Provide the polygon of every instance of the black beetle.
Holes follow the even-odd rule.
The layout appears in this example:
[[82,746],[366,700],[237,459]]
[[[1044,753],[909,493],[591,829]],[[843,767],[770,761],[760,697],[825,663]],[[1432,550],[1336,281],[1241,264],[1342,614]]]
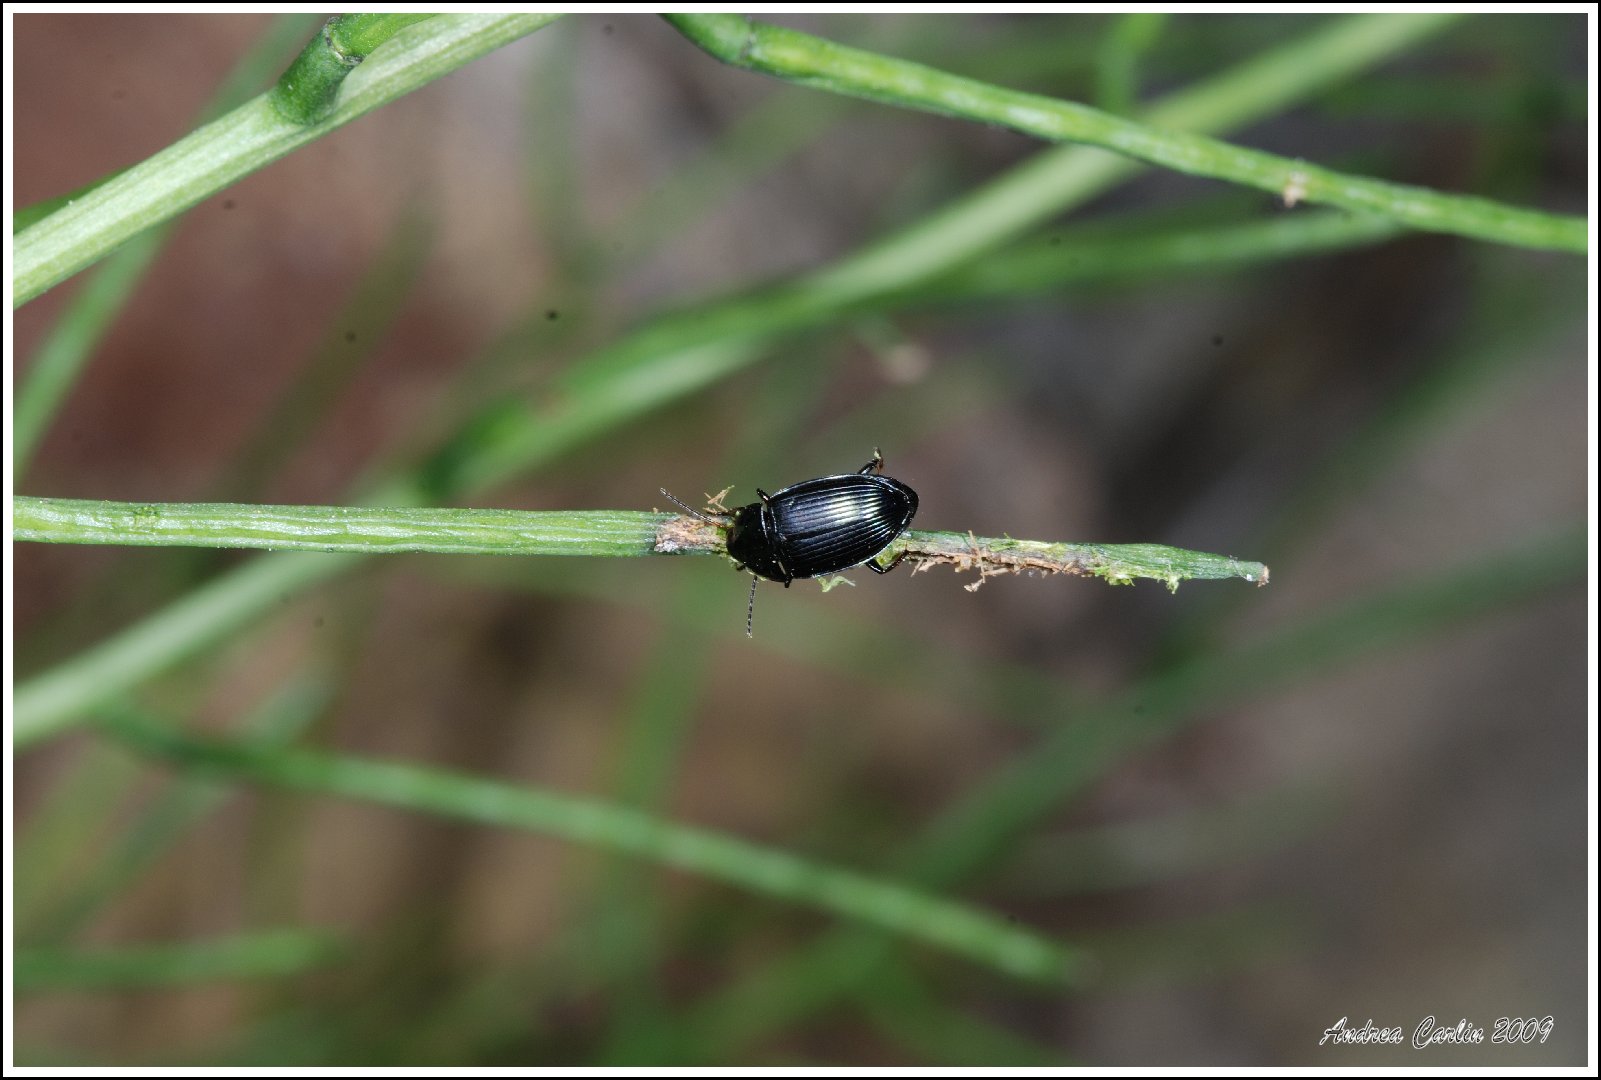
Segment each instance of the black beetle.
[[713,517],[693,509],[662,489],[662,494],[699,519],[718,525],[726,531],[726,550],[740,568],[753,574],[747,617],[747,635],[751,637],[756,584],[759,577],[781,582],[788,588],[794,579],[823,576],[862,564],[879,574],[889,573],[904,557],[904,551],[884,566],[876,557],[907,529],[918,508],[918,496],[910,486],[882,474],[883,460],[876,447],[873,458],[857,472],[825,476],[786,487],[771,495],[758,488],[759,501]]

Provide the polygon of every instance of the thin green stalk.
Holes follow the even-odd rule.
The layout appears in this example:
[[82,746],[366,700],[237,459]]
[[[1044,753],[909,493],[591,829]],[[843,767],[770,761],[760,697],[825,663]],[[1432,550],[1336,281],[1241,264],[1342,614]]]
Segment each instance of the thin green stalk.
[[274,104],[273,92],[265,93],[113,178],[14,237],[13,307],[19,306],[92,263],[139,232],[172,217],[268,163],[488,52],[543,27],[559,16],[548,14],[439,15],[404,31],[370,61],[348,75],[338,102],[323,120],[310,126],[287,119]]
[[[638,511],[536,511],[188,503],[129,503],[13,496],[13,541],[172,547],[241,548],[367,554],[422,552],[454,554],[542,555],[619,557],[725,553],[723,530],[706,521],[680,515]],[[1162,581],[1174,590],[1181,580],[1237,578],[1266,585],[1269,570],[1259,563],[1152,544],[1112,545],[1058,543],[911,530],[884,550],[883,561],[904,554],[924,569],[937,563],[982,574],[1061,573],[1100,577],[1113,584],[1129,584],[1138,577]]]
[[[1431,189],[1368,179],[1189,133],[1133,122],[1080,104],[1010,90],[835,43],[789,29],[757,23],[738,15],[665,15],[692,42],[729,64],[830,91],[1002,126],[1048,140],[1089,145],[1188,174],[1227,180],[1280,195],[1288,206],[1306,202],[1383,215],[1414,228],[1524,246],[1583,254],[1587,250],[1588,226],[1586,219],[1518,208],[1480,198],[1444,194]],[[1386,20],[1410,20],[1420,36],[1455,17],[1451,12],[1380,16]]]
[[813,907],[956,953],[1009,974],[1061,984],[1077,981],[1087,972],[1086,958],[1076,950],[972,907],[909,889],[892,881],[822,863],[706,830],[669,823],[629,808],[529,786],[520,786],[423,767],[300,750],[266,749],[247,744],[199,740],[119,715],[105,719],[101,727],[140,753],[227,778],[317,792],[469,822],[535,832],[652,860],[780,899]]
[[338,941],[325,933],[291,929],[243,934],[230,937],[178,943],[81,950],[49,948],[20,948],[15,952],[13,979],[17,993],[71,990],[122,989],[289,976],[333,963],[341,955]]
[[[1135,163],[1090,148],[1070,147],[1048,151],[931,217],[803,280],[804,290],[790,287],[663,318],[575,366],[543,409],[514,399],[483,415],[429,464],[415,484],[403,483],[373,495],[373,501],[397,506],[460,496],[544,463],[617,425],[704,387],[758,360],[763,342],[829,318],[876,294],[904,288],[950,270],[1138,171]],[[32,730],[61,730],[89,701],[102,700],[214,643],[264,610],[264,580],[302,588],[339,572],[324,563],[321,573],[311,574],[303,563],[271,570],[246,567],[207,587],[204,602],[179,601],[182,618],[162,613],[128,628],[110,641],[18,687],[18,699],[44,704],[33,688],[51,686],[48,720],[42,715]],[[1217,130],[1268,115],[1415,42],[1420,28],[1412,22],[1352,17],[1329,25],[1194,88],[1175,94],[1148,115],[1154,120],[1194,130]],[[135,644],[154,636],[162,648]],[[442,18],[415,30],[437,30]]]
[[922,570],[938,565],[947,565],[958,571],[975,570],[981,577],[967,588],[975,589],[989,576],[1008,574],[1067,574],[1098,577],[1111,584],[1128,585],[1141,578],[1160,581],[1174,592],[1181,581],[1239,579],[1262,586],[1269,582],[1269,569],[1261,563],[1152,544],[1108,545],[1017,540],[1010,538],[982,538],[955,532],[927,532],[911,530],[885,550],[885,558],[904,553]]
[[655,554],[657,532],[674,515],[628,511],[534,511],[254,505],[250,504],[151,504],[42,499],[15,495],[13,539],[49,542],[175,547],[240,548],[370,554],[412,552],[464,554],[636,556]]

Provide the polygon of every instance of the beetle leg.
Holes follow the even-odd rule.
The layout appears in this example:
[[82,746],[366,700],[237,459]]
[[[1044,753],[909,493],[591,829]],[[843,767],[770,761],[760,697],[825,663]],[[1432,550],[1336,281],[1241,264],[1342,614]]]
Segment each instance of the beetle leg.
[[756,593],[756,589],[759,578],[753,572],[752,579],[752,584],[749,595],[747,617],[747,638],[753,638],[753,621],[754,601]]
[[881,565],[878,561],[876,556],[866,562],[866,566],[877,574],[888,574],[894,569],[906,558],[907,552],[903,549],[886,565]]
[[884,465],[884,461],[878,448],[875,446],[873,459],[858,470],[859,474],[881,473]]

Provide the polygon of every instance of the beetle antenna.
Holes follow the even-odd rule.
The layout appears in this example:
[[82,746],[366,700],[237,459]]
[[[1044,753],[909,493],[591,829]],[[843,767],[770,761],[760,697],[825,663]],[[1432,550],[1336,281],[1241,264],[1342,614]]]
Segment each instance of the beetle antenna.
[[724,525],[725,523],[707,515],[679,500],[664,488],[659,488],[661,494],[692,516],[702,521],[715,525]]
[[753,573],[752,580],[752,584],[749,595],[747,618],[747,638],[753,638],[753,620],[754,602],[758,580],[758,576]]

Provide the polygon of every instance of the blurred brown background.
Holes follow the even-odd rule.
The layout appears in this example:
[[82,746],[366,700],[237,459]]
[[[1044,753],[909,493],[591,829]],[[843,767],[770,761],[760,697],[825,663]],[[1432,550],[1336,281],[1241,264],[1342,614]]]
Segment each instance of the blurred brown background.
[[[997,579],[970,596],[948,574],[860,576],[855,590],[760,589],[754,644],[743,639],[744,579],[710,560],[524,569],[487,560],[395,556],[291,602],[267,625],[139,693],[140,702],[216,731],[310,664],[337,686],[311,737],[330,748],[608,796],[654,706],[673,712],[661,796],[668,816],[872,871],[979,779],[1030,751],[1041,725],[1070,722],[1081,702],[1126,691],[1187,650],[1266,640],[1378,590],[1423,581],[1573,526],[1586,513],[1588,384],[1583,261],[1428,235],[1346,253],[983,305],[866,318],[780,345],[768,362],[493,492],[487,506],[643,508],[736,484],[734,497],[858,465],[875,443],[923,501],[918,526],[1033,538],[1165,543],[1271,561],[1270,589],[1229,582],[1111,589],[1093,581]],[[493,393],[539,383],[659,311],[825,264],[934,210],[1038,150],[1022,136],[828,97],[818,135],[690,214],[648,201],[702,159],[769,95],[809,93],[719,65],[649,16],[575,16],[446,77],[253,175],[186,214],[56,419],[19,492],[62,497],[339,504],[366,478],[427,451]],[[1062,938],[1106,945],[1107,979],[1087,992],[1042,992],[930,953],[914,965],[946,1003],[1070,1060],[1116,1064],[1578,1064],[1586,1053],[1587,837],[1586,598],[1579,578],[1442,631],[1312,668],[1124,759],[957,893]],[[604,871],[597,857],[554,842],[290,793],[247,791],[225,802],[80,929],[81,945],[175,940],[285,923],[335,927],[363,944],[345,982],[28,996],[15,1014],[19,1049],[81,1061],[275,1060],[492,1064],[598,1063],[628,1004],[582,927]],[[1584,19],[1484,15],[1380,72],[1374,94],[1333,94],[1228,139],[1358,172],[1575,214],[1587,206]],[[259,16],[24,15],[15,20],[15,205],[66,192],[173,142],[270,20]],[[823,930],[826,919],[682,875],[646,870],[634,895],[655,914],[645,979],[668,1017]],[[17,546],[14,618],[19,680],[157,609],[174,574],[208,575],[239,557],[174,563],[172,552]],[[1101,18],[936,16],[786,20],[832,37],[952,69],[1032,40],[1062,42],[1062,64],[1018,64],[1017,86],[1088,101]],[[938,1064],[940,1053],[843,1001],[784,1025],[724,1061]],[[1311,28],[1312,19],[1174,18],[1143,69],[1148,95],[1186,84]],[[1411,1028],[1430,1013],[1444,1022],[1553,1015],[1544,1046],[1417,1051],[1316,1046],[1337,1019]],[[510,963],[542,976],[499,997],[495,1034],[406,1047],[395,1030],[437,1015]],[[1251,217],[1284,212],[1271,199],[1165,173],[1123,185],[1072,220],[1234,196]],[[353,368],[261,476],[241,464],[310,367]],[[13,789],[19,831],[92,749],[79,735],[20,756]],[[819,665],[803,636],[820,614],[894,642],[912,658]],[[1476,85],[1506,113],[1410,115],[1383,87]],[[389,325],[358,326],[347,305],[366,274],[412,260]],[[81,281],[72,280],[14,313],[17,378]],[[349,1020],[326,1044],[299,1038],[296,997]],[[1371,477],[1342,463],[1393,418],[1392,457]],[[1456,367],[1489,370],[1438,410],[1410,405]],[[1071,881],[1084,836],[1122,872],[1092,888]],[[682,628],[673,612],[710,608],[727,626]],[[132,780],[129,813],[157,789],[155,771]]]

